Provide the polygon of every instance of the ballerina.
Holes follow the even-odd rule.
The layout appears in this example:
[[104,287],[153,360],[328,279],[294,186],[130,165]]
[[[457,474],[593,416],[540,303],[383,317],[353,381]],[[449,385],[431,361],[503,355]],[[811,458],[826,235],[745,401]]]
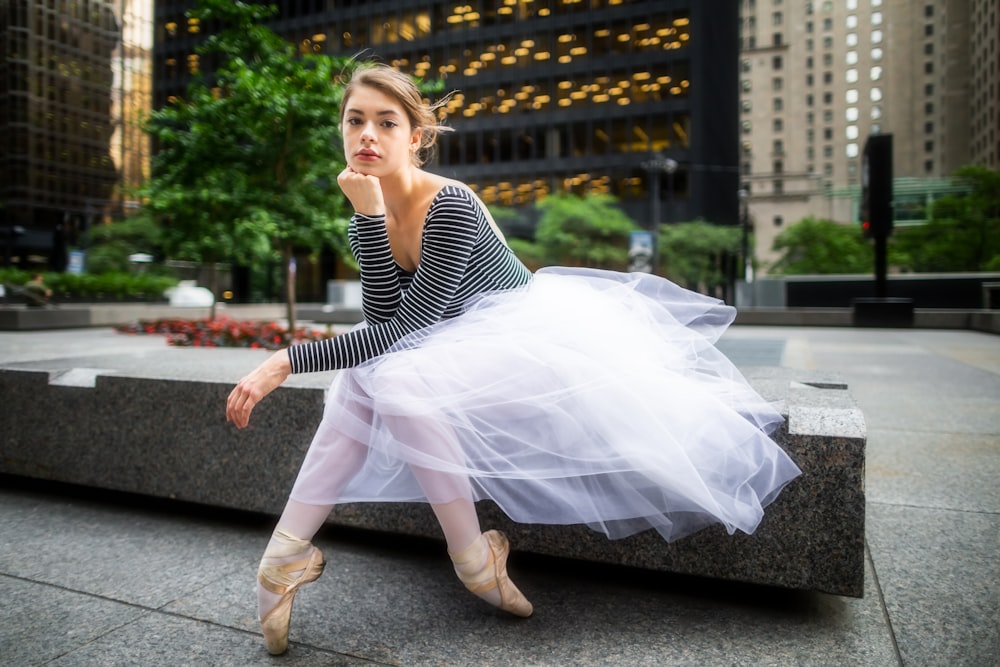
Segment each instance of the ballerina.
[[326,560],[311,541],[337,503],[385,501],[429,503],[441,527],[458,578],[474,594],[514,616],[530,617],[534,608],[507,575],[509,541],[497,530],[482,532],[474,503],[491,499],[515,522],[588,525],[614,539],[652,528],[671,541],[714,523],[751,533],[783,486],[801,472],[768,434],[782,419],[713,345],[735,316],[732,308],[652,275],[550,267],[533,274],[514,255],[484,204],[466,185],[420,168],[443,128],[437,122],[438,105],[426,105],[411,78],[383,65],[361,65],[345,88],[340,118],[348,164],[337,180],[355,210],[347,235],[360,269],[365,323],[338,337],[279,350],[238,383],[227,400],[227,420],[246,428],[254,406],[292,374],[339,369],[328,394],[324,415],[258,567],[258,617],[269,653],[280,654],[287,649],[292,604],[298,589],[320,577]]

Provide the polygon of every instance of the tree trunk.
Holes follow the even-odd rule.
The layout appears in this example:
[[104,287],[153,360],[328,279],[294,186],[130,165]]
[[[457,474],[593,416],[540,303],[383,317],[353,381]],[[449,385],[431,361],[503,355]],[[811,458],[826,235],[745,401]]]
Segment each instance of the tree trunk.
[[295,262],[291,245],[287,243],[283,245],[282,254],[285,268],[286,290],[286,314],[288,322],[288,330],[291,334],[296,328],[295,316],[296,304],[295,292],[296,270]]
[[219,279],[217,265],[215,261],[209,261],[209,280],[210,286],[209,288],[213,296],[213,300],[210,307],[209,320],[213,322],[216,318],[216,307],[219,291],[218,287]]

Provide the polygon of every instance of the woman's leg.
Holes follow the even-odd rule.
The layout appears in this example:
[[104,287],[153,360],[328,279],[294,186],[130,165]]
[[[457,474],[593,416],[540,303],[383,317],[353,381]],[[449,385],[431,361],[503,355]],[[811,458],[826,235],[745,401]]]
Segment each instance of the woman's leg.
[[[355,419],[370,425],[372,419],[371,412],[356,401],[345,400],[341,403],[332,400],[315,435],[292,492],[266,548],[260,564],[259,573],[273,572],[296,562],[303,563],[303,569],[288,571],[275,576],[293,581],[303,573],[311,555],[315,550],[310,542],[327,519],[334,504],[304,502],[293,498],[297,495],[306,497],[337,498],[363,465],[368,452],[367,447],[339,432],[332,424],[338,419]],[[283,587],[262,585],[259,575],[257,589],[259,618],[264,619],[284,596],[284,592],[274,592],[271,587],[281,591]],[[343,379],[353,389],[356,385],[351,377]],[[337,394],[342,398],[345,394],[342,385]]]
[[508,578],[506,571],[506,561],[509,550],[506,538],[494,530],[483,535],[474,502],[470,478],[461,472],[466,465],[454,431],[450,426],[429,417],[387,418],[383,416],[391,431],[398,434],[405,434],[405,440],[420,454],[416,457],[435,467],[410,464],[413,474],[428,500],[445,536],[447,547],[457,575],[469,590],[488,603],[520,616],[531,616],[532,606]]

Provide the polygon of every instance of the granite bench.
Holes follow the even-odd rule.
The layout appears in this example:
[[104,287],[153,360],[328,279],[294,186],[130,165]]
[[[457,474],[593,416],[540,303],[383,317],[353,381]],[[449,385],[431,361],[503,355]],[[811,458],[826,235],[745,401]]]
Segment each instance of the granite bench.
[[[283,386],[256,409],[252,426],[241,432],[225,422],[222,409],[233,382],[140,377],[88,368],[53,369],[0,368],[0,403],[3,407],[3,438],[0,444],[0,473],[275,515],[280,512],[322,412],[325,391],[322,387]],[[614,542],[582,526],[514,525],[491,504],[481,504],[482,524],[507,531],[518,551],[855,597],[863,596],[865,514],[864,469],[866,434],[864,419],[842,382],[773,366],[743,369],[754,386],[768,399],[780,402],[787,419],[775,438],[805,472],[784,490],[753,535],[730,535],[716,526],[669,545],[650,532]],[[332,524],[439,539],[439,529],[427,505],[366,504],[340,506],[330,518]]]

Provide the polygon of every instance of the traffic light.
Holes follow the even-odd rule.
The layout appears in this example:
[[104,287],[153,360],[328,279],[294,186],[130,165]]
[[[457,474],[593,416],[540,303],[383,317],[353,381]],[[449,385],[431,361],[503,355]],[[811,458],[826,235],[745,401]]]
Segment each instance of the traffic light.
[[891,234],[893,226],[893,211],[892,207],[893,187],[892,134],[879,134],[870,136],[866,142],[862,158],[862,196],[860,212],[860,220],[865,238],[886,238]]

